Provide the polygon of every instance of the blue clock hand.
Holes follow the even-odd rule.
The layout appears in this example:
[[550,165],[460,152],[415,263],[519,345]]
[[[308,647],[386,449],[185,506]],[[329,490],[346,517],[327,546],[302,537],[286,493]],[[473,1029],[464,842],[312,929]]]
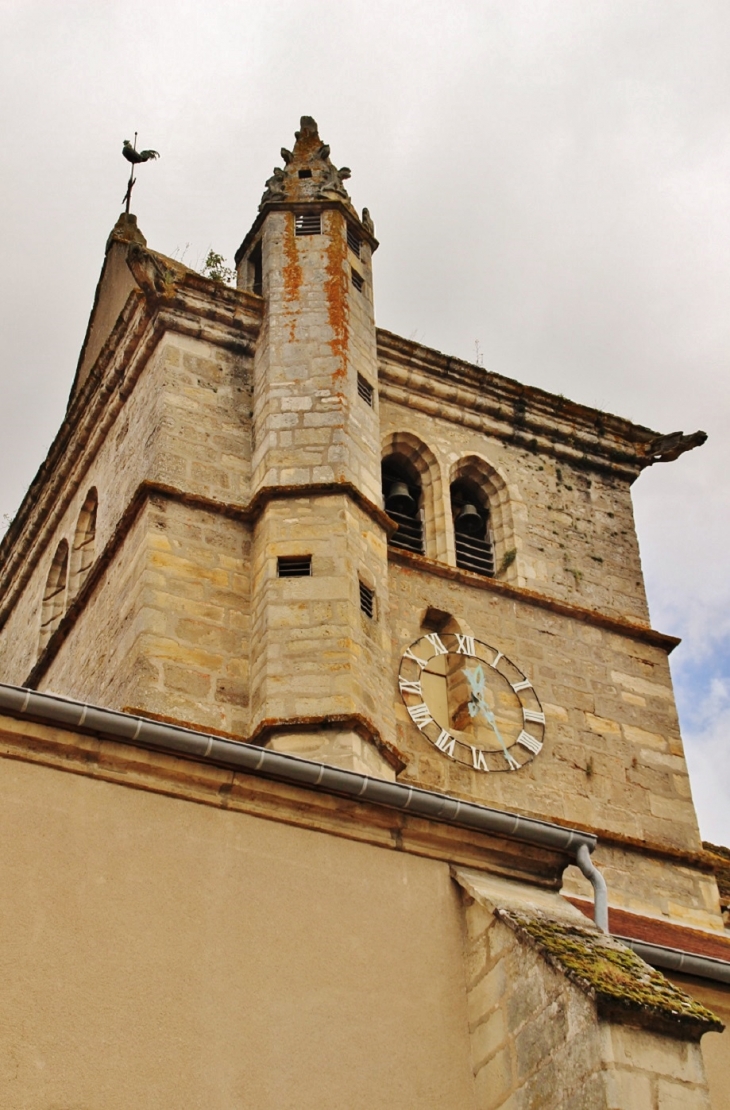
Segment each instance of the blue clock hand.
[[486,718],[487,721],[494,732],[503,749],[505,757],[510,767],[514,769],[519,765],[510,754],[497,725],[495,715],[479,693],[475,695],[474,699]]

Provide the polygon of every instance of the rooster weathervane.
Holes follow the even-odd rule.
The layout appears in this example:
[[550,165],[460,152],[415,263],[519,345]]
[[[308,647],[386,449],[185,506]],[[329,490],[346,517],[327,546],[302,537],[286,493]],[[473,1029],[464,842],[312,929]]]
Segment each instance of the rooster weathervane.
[[130,211],[130,203],[132,190],[136,181],[134,174],[135,170],[135,166],[146,161],[159,158],[159,152],[150,149],[139,151],[136,150],[137,136],[136,131],[133,145],[128,139],[123,140],[122,155],[131,163],[131,170],[126,192],[122,202],[125,203],[125,213],[128,215]]

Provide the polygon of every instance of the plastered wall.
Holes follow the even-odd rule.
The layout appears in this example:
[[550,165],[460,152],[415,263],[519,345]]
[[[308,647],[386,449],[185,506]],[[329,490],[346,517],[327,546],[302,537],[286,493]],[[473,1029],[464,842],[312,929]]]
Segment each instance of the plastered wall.
[[476,1110],[468,1035],[459,902],[446,865],[240,814],[16,761],[4,761],[0,785],[0,860],[3,1003],[0,1009],[0,1082],[3,1110],[47,1110],[52,1107],[213,1110],[255,1106],[257,1110],[415,1110]]

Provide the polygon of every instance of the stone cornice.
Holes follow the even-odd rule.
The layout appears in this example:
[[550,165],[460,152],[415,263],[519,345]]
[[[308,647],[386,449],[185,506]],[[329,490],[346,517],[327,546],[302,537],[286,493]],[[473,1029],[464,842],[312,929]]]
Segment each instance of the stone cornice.
[[67,413],[45,460],[36,475],[15,518],[0,545],[0,629],[7,616],[7,597],[11,590],[14,598],[27,582],[49,534],[56,527],[76,493],[84,474],[164,334],[174,333],[205,341],[238,353],[252,354],[264,309],[261,300],[179,267],[174,262],[138,246],[130,250],[129,265],[139,285],[130,295],[86,380],[70,401]]
[[1,713],[0,718],[0,759],[17,760],[122,785],[126,788],[145,790],[192,802],[290,824],[462,866],[477,867],[511,878],[523,878],[549,889],[558,889],[563,870],[572,857],[559,849],[539,847],[495,833],[486,833],[388,808],[363,799],[351,799],[217,766],[213,763],[147,750],[126,742],[91,735],[72,726],[53,726]]
[[236,252],[234,260],[237,266],[245,255],[249,247],[256,237],[268,214],[273,211],[289,211],[295,214],[306,212],[320,212],[328,210],[339,210],[347,221],[355,227],[360,237],[369,244],[373,253],[378,249],[379,242],[363,223],[351,205],[343,200],[315,200],[309,201],[293,200],[291,201],[269,201],[263,206]]
[[550,611],[574,620],[600,627],[619,635],[658,647],[669,654],[681,642],[679,638],[661,633],[649,627],[546,596],[535,591],[505,583],[413,553],[401,549],[390,547],[388,551],[389,560],[422,572],[457,581],[470,586],[499,594],[507,598]]
[[[314,485],[264,488],[247,504],[225,503],[155,482],[143,482],[138,487],[105,547],[92,566],[87,577],[23,684],[34,689],[45,673],[72,629],[143,507],[153,498],[166,499],[247,523],[255,521],[268,503],[274,500],[316,496],[348,496],[379,526],[389,534],[396,528],[389,517],[348,483],[325,483]],[[554,612],[660,648],[669,654],[681,640],[641,625],[550,598],[524,588],[511,585],[396,548],[388,548],[389,560],[428,573],[501,594],[505,597]],[[0,610],[0,628],[11,609],[17,593],[13,592]]]
[[628,482],[633,482],[642,470],[656,461],[649,448],[658,440],[658,433],[624,419],[579,404],[537,388],[528,386],[378,329],[379,391],[382,398],[513,443],[531,452],[550,454],[580,467],[607,471]]

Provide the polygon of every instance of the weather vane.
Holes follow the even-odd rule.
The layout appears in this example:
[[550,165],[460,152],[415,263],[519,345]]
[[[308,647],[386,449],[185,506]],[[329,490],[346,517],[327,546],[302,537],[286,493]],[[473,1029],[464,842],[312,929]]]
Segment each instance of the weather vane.
[[146,161],[159,158],[159,152],[150,149],[140,151],[136,151],[137,135],[135,131],[134,145],[125,139],[123,143],[122,154],[132,165],[130,176],[125,196],[122,201],[125,203],[125,213],[128,215],[130,211],[130,203],[132,190],[136,181],[134,174],[135,166]]

